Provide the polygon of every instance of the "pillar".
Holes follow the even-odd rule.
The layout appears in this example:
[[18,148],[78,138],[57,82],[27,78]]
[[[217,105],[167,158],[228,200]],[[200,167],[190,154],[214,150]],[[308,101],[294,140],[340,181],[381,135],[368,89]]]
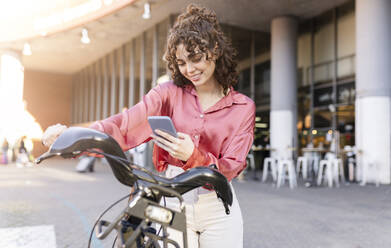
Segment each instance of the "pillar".
[[[379,175],[381,183],[390,183],[390,167],[391,143],[390,134],[391,124],[390,120],[391,66],[391,49],[390,45],[391,37],[391,31],[390,27],[391,23],[391,1],[387,0],[378,0],[374,1],[360,0],[356,0],[356,7],[356,100],[355,104],[356,108],[356,145],[360,152],[358,155],[358,168],[367,175],[365,175],[369,182],[374,181]],[[367,171],[361,169],[373,162],[377,166],[373,166]]]
[[272,20],[271,29],[271,101],[270,124],[270,134],[271,148],[277,149],[272,153],[274,157],[281,157],[292,158],[292,147],[296,147],[296,117],[297,109],[296,105],[297,97],[297,88],[296,84],[297,78],[297,48],[298,22],[294,17],[286,16],[278,17]]

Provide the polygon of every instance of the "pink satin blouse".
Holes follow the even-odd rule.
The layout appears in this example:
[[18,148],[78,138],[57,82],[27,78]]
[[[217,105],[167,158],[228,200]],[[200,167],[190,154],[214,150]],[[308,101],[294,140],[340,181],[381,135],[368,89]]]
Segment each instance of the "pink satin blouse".
[[161,172],[165,170],[169,164],[181,167],[185,170],[198,166],[207,166],[211,164],[216,164],[220,172],[226,176],[229,181],[240,173],[246,167],[246,157],[253,141],[253,137],[255,118],[255,104],[250,98],[231,89],[229,93],[213,106],[203,112],[200,106],[196,91],[191,85],[182,89],[171,82],[167,82],[152,89],[144,96],[142,101],[124,112],[94,123],[91,127],[111,135],[121,146],[123,150],[127,150],[151,139],[151,130],[147,120],[147,116],[159,115],[171,117],[177,131],[188,134],[192,137],[195,148],[190,158],[185,162],[172,157],[167,152],[155,145],[153,155],[153,159],[156,169]]

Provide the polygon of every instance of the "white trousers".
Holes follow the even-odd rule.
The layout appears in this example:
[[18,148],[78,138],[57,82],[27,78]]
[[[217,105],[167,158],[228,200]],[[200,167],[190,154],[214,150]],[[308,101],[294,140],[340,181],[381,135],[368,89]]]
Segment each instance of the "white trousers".
[[[203,189],[200,190],[196,189],[186,194],[197,192],[198,196],[193,203],[185,199],[187,230],[188,248],[218,248],[222,247],[227,248],[243,248],[243,221],[241,211],[233,187],[231,186],[233,194],[233,203],[230,207],[230,214],[226,215],[224,206],[221,200],[217,196],[215,192],[207,191]],[[183,248],[183,237],[182,233],[173,229],[169,229],[169,238],[175,240]],[[166,206],[173,209],[179,210],[179,201],[175,198],[166,198]],[[170,248],[175,246],[169,245]]]

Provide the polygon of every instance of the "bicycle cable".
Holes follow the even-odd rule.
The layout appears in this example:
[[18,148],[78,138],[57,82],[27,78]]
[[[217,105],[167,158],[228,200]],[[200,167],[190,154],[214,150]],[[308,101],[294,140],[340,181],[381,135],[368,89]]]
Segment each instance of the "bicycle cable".
[[94,153],[108,157],[117,161],[121,163],[122,165],[126,167],[130,166],[131,169],[137,169],[142,171],[149,175],[155,182],[155,183],[159,184],[158,180],[156,179],[154,174],[148,170],[141,166],[135,164],[131,165],[130,165],[128,160],[117,156],[95,150],[91,150],[86,152],[93,153]]
[[97,224],[103,216],[105,214],[112,208],[117,204],[124,200],[124,199],[128,198],[135,193],[130,193],[116,201],[100,214],[98,218],[94,224],[91,230],[89,238],[88,247],[89,248],[91,247],[91,243],[94,230]]
[[115,248],[115,244],[118,236],[118,234],[117,234],[113,242],[112,248]]
[[[164,207],[166,207],[166,197],[164,196],[163,195]],[[158,233],[157,231],[157,236],[159,236],[161,229],[162,231],[162,226],[161,224]]]
[[[146,173],[158,184],[158,180],[154,177],[156,176],[148,170],[136,164],[130,165],[128,160],[117,156],[95,150],[90,150],[89,153],[93,153],[105,156],[113,159],[116,160],[126,167],[130,166],[132,168],[134,165],[136,168],[134,168],[140,170]],[[88,248],[90,248],[91,241],[92,239],[93,231],[95,228],[100,219],[102,218],[105,213],[117,204],[128,197],[135,193],[131,193],[122,198],[110,206],[99,216],[92,229],[91,230],[88,246]],[[164,207],[166,207],[166,201],[165,197],[163,197],[164,203]],[[157,234],[158,235],[159,235],[162,229],[161,225]],[[117,235],[114,241],[115,242],[117,238]]]

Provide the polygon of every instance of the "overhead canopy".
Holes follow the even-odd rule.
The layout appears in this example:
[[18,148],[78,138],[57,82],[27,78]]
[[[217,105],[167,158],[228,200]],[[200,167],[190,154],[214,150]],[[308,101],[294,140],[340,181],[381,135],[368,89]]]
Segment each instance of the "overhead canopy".
[[[228,0],[150,0],[152,19],[145,20],[141,18],[146,0],[38,0],[34,1],[22,0],[0,2],[0,49],[10,49],[21,51],[25,42],[30,42],[32,49],[33,55],[22,59],[25,68],[70,74],[74,73],[123,44],[173,13],[179,13],[187,4],[194,2],[215,10],[221,22],[250,29],[268,32],[271,20],[276,16],[287,15],[292,15],[304,20],[349,1],[345,0],[322,1],[318,0]],[[80,43],[81,31],[83,27],[87,28],[91,39],[91,44],[87,45]]]

